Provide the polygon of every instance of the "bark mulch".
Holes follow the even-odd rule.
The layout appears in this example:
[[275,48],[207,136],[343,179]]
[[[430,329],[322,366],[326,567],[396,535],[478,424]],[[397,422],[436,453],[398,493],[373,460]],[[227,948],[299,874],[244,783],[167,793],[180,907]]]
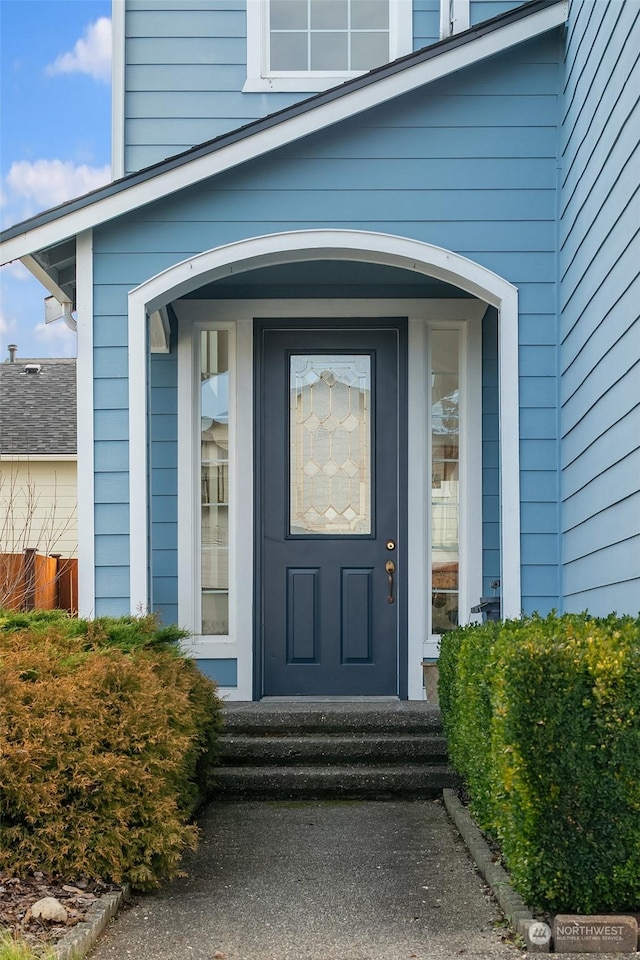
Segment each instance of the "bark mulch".
[[[0,873],[0,929],[4,928],[19,936],[33,947],[52,946],[74,926],[83,920],[88,910],[104,893],[119,890],[119,886],[81,878],[71,881],[65,878],[37,871],[22,877]],[[31,908],[38,901],[46,897],[55,897],[67,911],[68,917],[66,923],[43,920],[32,916]]]

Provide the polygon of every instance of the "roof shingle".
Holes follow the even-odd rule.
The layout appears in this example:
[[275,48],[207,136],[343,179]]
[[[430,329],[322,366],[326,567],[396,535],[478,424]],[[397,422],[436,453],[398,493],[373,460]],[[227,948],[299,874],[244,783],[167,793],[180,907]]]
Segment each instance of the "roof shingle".
[[[67,358],[20,359],[13,363],[0,363],[0,454],[4,456],[28,457],[77,455],[76,402],[76,360]],[[26,364],[38,364],[41,370],[36,373],[25,373]]]

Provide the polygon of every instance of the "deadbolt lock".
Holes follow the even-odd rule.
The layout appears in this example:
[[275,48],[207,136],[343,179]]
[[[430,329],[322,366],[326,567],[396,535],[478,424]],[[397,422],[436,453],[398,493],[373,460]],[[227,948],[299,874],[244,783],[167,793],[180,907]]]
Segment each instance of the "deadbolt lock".
[[388,551],[392,551],[396,549],[396,544],[394,540],[390,539],[386,541],[386,548]]

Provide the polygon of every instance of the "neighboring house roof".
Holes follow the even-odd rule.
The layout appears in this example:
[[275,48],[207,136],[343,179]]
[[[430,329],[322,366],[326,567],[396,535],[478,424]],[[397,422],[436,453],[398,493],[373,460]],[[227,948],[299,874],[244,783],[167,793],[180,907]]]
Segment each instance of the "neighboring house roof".
[[[76,404],[76,359],[25,359],[21,358],[12,363],[0,363],[0,455],[31,459],[75,456],[77,451]],[[39,367],[38,372],[25,372],[26,367]]]
[[[50,290],[59,297],[58,269],[62,263],[69,268],[69,239],[84,231],[292,142],[501,52],[563,24],[568,15],[568,0],[533,0],[459,34],[436,43],[221,136],[29,219],[0,233],[3,262],[26,257],[33,261],[30,255],[46,249],[48,253],[37,256],[37,262],[52,279],[55,288]],[[70,289],[61,284],[64,293]],[[46,286],[46,277],[39,277]]]

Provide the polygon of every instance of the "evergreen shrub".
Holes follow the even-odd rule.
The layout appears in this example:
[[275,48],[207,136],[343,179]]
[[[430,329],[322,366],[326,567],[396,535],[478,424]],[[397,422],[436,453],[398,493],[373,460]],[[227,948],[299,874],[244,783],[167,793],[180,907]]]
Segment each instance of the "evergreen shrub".
[[159,629],[153,617],[85,621],[54,615],[0,614],[0,701],[3,705],[0,721],[0,867],[19,873],[32,870],[129,882],[144,890],[176,874],[183,851],[195,844],[198,829],[189,822],[199,796],[205,791],[220,724],[220,704],[213,685],[180,651],[178,641],[184,634],[175,628]]
[[584,615],[538,617],[462,628],[443,637],[440,661],[440,698],[451,759],[466,783],[474,814],[481,827],[498,840],[514,884],[530,906],[558,912],[591,913],[634,910],[640,902],[640,621],[630,617],[597,619]]

